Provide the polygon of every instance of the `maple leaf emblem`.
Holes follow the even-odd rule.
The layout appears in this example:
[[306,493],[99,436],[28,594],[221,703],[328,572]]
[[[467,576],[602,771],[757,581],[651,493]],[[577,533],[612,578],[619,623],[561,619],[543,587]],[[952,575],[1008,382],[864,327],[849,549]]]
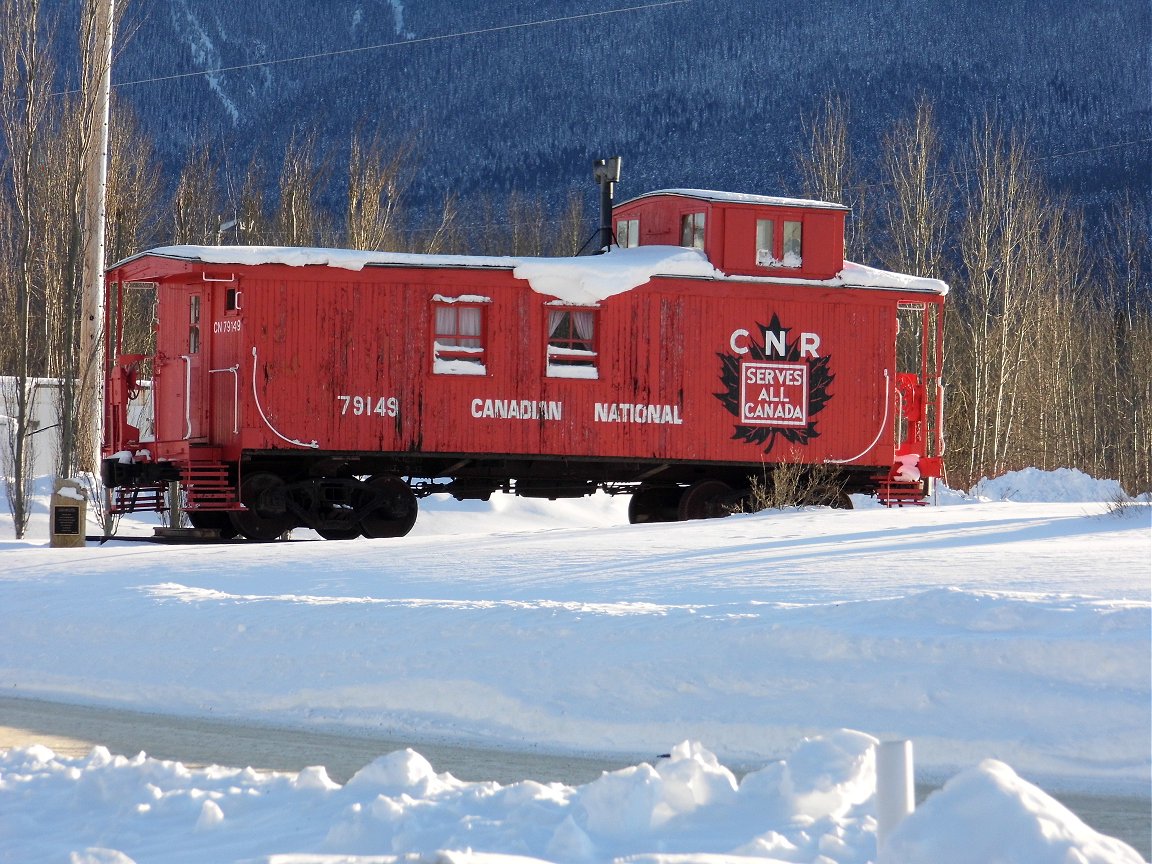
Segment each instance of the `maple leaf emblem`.
[[[800,348],[800,340],[789,338],[792,329],[783,327],[777,315],[773,314],[770,325],[758,324],[759,341],[750,333],[748,351],[743,354],[718,352],[717,356],[721,362],[721,391],[713,394],[733,416],[740,420],[743,416],[741,408],[741,368],[744,363],[783,361],[787,363],[807,365],[807,421],[801,425],[753,425],[742,422],[736,424],[732,438],[763,447],[763,453],[768,454],[780,439],[792,444],[802,445],[819,436],[814,418],[823,410],[831,397],[829,389],[835,378],[829,368],[830,356],[802,358]],[[784,334],[784,352],[774,351],[771,355],[767,350],[765,332]]]

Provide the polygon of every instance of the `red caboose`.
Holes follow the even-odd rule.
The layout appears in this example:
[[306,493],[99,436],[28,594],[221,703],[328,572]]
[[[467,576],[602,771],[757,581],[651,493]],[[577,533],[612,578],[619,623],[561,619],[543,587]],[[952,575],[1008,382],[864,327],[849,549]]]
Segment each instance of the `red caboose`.
[[[557,259],[441,256],[264,247],[168,247],[147,251],[114,266],[107,275],[109,327],[104,476],[118,511],[162,505],[166,483],[182,483],[192,524],[268,540],[295,526],[310,526],[327,538],[400,536],[412,528],[419,496],[436,491],[483,499],[498,489],[551,498],[606,491],[634,493],[629,514],[637,522],[722,515],[783,464],[833,480],[822,486],[826,501],[843,503],[847,492],[874,492],[889,500],[922,500],[940,469],[942,282],[864,268],[842,260],[845,208],[829,203],[692,190],[666,190],[617,205],[611,218],[618,244],[602,255]],[[123,354],[121,318],[128,289],[156,291],[156,346],[153,354]],[[145,375],[152,377],[155,432],[150,441],[128,422],[128,398]]]

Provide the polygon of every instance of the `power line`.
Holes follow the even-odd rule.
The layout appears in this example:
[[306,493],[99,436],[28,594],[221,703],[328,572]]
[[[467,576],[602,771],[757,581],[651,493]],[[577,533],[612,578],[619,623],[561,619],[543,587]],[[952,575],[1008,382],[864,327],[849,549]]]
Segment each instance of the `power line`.
[[[1053,161],[1068,157],[1095,153],[1145,144],[1152,144],[1152,137],[1139,139],[1133,139],[1099,146],[1052,154],[1024,158],[1020,160],[1020,164],[1033,164]],[[930,173],[929,179],[955,178],[978,172],[978,168],[960,168]],[[895,181],[887,180],[880,180],[872,182],[857,184],[845,187],[845,191],[852,190],[865,190],[894,185]]]
[[663,0],[658,2],[568,16],[456,32],[452,33],[401,40],[373,45],[350,48],[204,70],[119,82],[112,85],[116,88],[196,77],[203,77],[225,73],[305,61],[321,59],[390,48],[430,43],[501,32],[572,22],[621,14],[688,4],[696,0]]

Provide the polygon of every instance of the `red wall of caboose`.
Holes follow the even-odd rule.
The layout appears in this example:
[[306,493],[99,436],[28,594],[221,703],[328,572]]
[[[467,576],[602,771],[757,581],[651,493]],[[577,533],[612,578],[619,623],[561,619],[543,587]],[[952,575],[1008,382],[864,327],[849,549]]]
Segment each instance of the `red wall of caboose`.
[[[205,415],[193,431],[207,443],[245,449],[298,448],[315,440],[321,450],[507,454],[735,461],[847,459],[859,455],[885,425],[885,435],[861,463],[886,466],[892,459],[891,410],[885,410],[885,369],[894,375],[897,297],[885,292],[663,277],[599,304],[599,379],[548,378],[545,372],[547,298],[507,271],[373,268],[360,272],[264,265],[237,269],[242,310],[224,310],[224,285],[195,286],[212,318],[202,325],[202,359],[185,361],[188,334],[176,324],[161,332],[159,351],[167,358],[158,373],[158,438],[183,438],[185,367],[198,363]],[[435,294],[487,296],[486,376],[435,374],[430,345]],[[166,314],[164,304],[188,305],[190,289],[162,286],[162,321],[186,317]],[[511,403],[545,405],[547,419],[507,416]],[[764,327],[781,333],[786,356],[776,356]],[[806,412],[800,420],[770,416],[784,406]],[[647,405],[639,421],[635,405]]]

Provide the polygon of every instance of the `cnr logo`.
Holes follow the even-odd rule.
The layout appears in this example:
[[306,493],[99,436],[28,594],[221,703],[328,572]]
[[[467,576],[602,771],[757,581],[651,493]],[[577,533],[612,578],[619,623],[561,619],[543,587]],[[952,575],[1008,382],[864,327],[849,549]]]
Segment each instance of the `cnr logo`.
[[[786,339],[787,331],[762,328],[762,347],[766,356],[784,358],[788,352]],[[808,357],[817,358],[821,342],[820,336],[812,332],[802,332],[799,337],[798,348],[800,358]],[[748,354],[752,349],[750,331],[741,328],[733,331],[730,337],[729,344],[733,352],[740,355]]]
[[829,390],[835,376],[830,372],[831,358],[821,352],[821,336],[814,331],[802,331],[793,336],[792,328],[784,327],[775,314],[768,325],[760,324],[755,329],[735,328],[730,333],[726,352],[720,352],[722,390],[714,394],[736,421],[733,438],[764,447],[763,453],[769,453],[780,438],[792,444],[803,445],[819,435],[816,418],[832,397]]

